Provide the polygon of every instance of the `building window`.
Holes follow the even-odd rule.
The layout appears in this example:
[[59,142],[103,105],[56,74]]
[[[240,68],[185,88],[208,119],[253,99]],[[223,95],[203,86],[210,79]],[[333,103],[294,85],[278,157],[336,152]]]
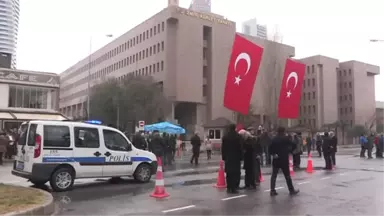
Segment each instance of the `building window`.
[[311,98],[310,93],[308,91],[307,96],[308,100],[312,99]]
[[340,115],[343,115],[343,110],[344,109],[340,108]]
[[162,41],[161,44],[161,51],[164,51],[164,41]]
[[353,83],[349,82],[349,88],[352,88],[352,84]]
[[342,71],[344,72],[344,76],[346,76],[346,72],[347,74],[346,70]]
[[302,107],[304,108],[304,114],[306,114],[306,106]]
[[162,25],[162,31],[166,30],[165,29],[165,23],[163,21],[161,25]]
[[305,84],[305,80],[303,80],[303,87],[304,89],[306,85]]
[[339,101],[342,102],[342,96],[339,96]]
[[346,102],[347,98],[347,95],[344,95],[344,99]]
[[165,62],[161,61],[161,71],[165,70],[164,69],[164,63]]
[[210,129],[208,130],[209,138],[212,139],[221,139],[221,130],[217,129]]
[[313,77],[312,81],[312,85],[314,88],[315,84],[315,79]]
[[341,70],[338,71],[339,73],[340,78],[342,74],[342,71]]
[[349,100],[352,101],[352,96],[353,95],[349,94]]
[[353,109],[354,108],[350,107],[350,113],[352,113]]
[[345,81],[344,86],[344,88],[347,88],[347,83]]
[[312,65],[312,73],[316,72],[315,71],[315,67],[316,66]]
[[11,107],[25,108],[44,109],[56,109],[56,101],[58,100],[57,95],[57,90],[53,89],[44,88],[18,85],[9,85],[9,97],[8,106]]
[[155,25],[154,27],[154,34],[155,36],[157,32],[156,27]]
[[153,45],[153,53],[156,54],[156,45]]
[[158,33],[160,33],[160,25],[159,23],[157,27],[158,29]]
[[203,90],[202,88],[203,93],[203,97],[206,97],[207,95],[207,85],[203,85]]
[[160,63],[157,63],[157,72],[161,71],[160,70]]
[[310,66],[307,66],[307,74],[310,74]]
[[151,27],[150,32],[150,37],[152,37],[153,33],[153,29]]
[[150,56],[152,56],[152,45],[150,48]]
[[159,44],[158,42],[157,47],[158,52],[160,52],[160,42]]
[[348,71],[348,72],[350,76],[352,72],[350,68]]
[[315,99],[316,97],[316,93],[314,92],[312,92],[312,98]]
[[316,109],[315,105],[312,106],[313,112],[315,115],[316,113]]

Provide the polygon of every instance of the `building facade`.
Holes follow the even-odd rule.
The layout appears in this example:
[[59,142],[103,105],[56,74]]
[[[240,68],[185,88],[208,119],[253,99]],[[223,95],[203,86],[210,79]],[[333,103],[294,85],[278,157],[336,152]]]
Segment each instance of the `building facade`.
[[61,120],[66,118],[57,112],[59,103],[59,78],[58,74],[41,72],[19,70],[0,68],[0,92],[1,96],[0,105],[0,129],[4,129],[17,128],[24,121],[36,119],[43,120]]
[[190,5],[189,10],[196,11],[196,12],[211,13],[211,0],[192,0]]
[[[233,112],[227,109],[223,105],[224,88],[230,55],[236,30],[235,23],[217,16],[200,13],[174,6],[170,6],[116,39],[104,47],[92,54],[90,65],[88,56],[60,74],[60,110],[67,115],[75,117],[83,115],[87,96],[87,82],[89,66],[91,71],[90,84],[94,85],[104,78],[113,78],[120,79],[132,74],[138,76],[152,76],[163,88],[163,92],[173,103],[172,115],[168,116],[168,120],[176,120],[189,131],[202,130],[202,126],[209,121],[222,117],[233,121],[235,117]],[[266,113],[269,109],[265,106],[270,97],[266,93],[265,81],[271,70],[270,65],[273,64],[280,80],[281,79],[286,58],[294,56],[295,51],[293,47],[250,36],[245,36],[264,48],[264,54],[252,99],[255,114],[260,115],[260,124],[266,119]]]
[[380,70],[378,66],[371,65],[366,63],[355,61],[340,62],[336,59],[318,55],[299,60],[306,65],[306,71],[303,86],[303,91],[300,108],[300,117],[297,123],[308,128],[319,130],[327,126],[338,122],[347,127],[358,125],[376,126],[375,119],[375,111],[376,107],[375,96],[375,87],[374,76],[380,74]]
[[323,125],[335,123],[338,119],[337,81],[337,70],[339,66],[339,60],[319,55],[310,57],[299,60],[306,65],[305,77],[303,83],[303,91],[301,99],[299,124],[309,128],[318,129],[322,127]]
[[373,129],[376,129],[375,120],[376,103],[375,98],[375,81],[374,76],[380,74],[380,67],[357,61],[348,61],[346,62],[341,62],[339,67],[337,79],[338,83],[339,117],[340,121],[347,125],[353,126],[354,125],[368,125],[366,126],[374,125]]
[[18,33],[19,19],[20,7],[19,0],[1,0],[0,3],[0,68],[16,68],[16,50]]
[[256,37],[259,37],[263,39],[267,39],[268,36],[267,27],[266,25],[259,25],[255,17],[254,19],[249,20],[242,23],[242,33],[248,35]]
[[376,101],[376,125],[377,129],[376,131],[380,133],[384,133],[384,102],[382,101]]

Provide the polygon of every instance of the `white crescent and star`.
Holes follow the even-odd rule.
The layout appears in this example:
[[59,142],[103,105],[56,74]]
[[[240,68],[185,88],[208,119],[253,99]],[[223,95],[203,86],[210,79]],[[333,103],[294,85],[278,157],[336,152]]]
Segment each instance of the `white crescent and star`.
[[[290,79],[293,78],[295,80],[295,84],[292,90],[293,90],[297,87],[298,81],[298,74],[295,72],[291,72],[288,76],[286,82],[286,87],[288,90],[288,84]],[[291,89],[286,93],[286,97],[289,98],[290,98],[292,94]]]
[[[237,56],[237,57],[235,61],[234,67],[234,71],[238,70],[237,69],[237,65],[240,60],[245,60],[247,64],[247,69],[245,73],[244,74],[245,77],[248,73],[251,67],[251,59],[249,55],[250,54],[248,54],[244,52],[243,52],[241,53]],[[235,77],[235,84],[238,85],[239,85],[241,80],[240,75],[239,75]]]

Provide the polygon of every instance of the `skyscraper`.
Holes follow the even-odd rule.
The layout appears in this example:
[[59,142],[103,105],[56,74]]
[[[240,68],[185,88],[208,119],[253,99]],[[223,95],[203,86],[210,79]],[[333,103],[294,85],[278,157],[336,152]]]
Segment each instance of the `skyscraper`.
[[0,3],[0,67],[7,68],[16,68],[16,51],[18,31],[19,21],[19,15],[20,7],[19,0],[1,0]]
[[211,11],[211,0],[192,0],[189,9],[194,11],[201,12],[210,13]]
[[256,18],[249,20],[242,23],[242,33],[248,35],[256,37],[259,37],[263,39],[267,39],[267,26],[258,24]]

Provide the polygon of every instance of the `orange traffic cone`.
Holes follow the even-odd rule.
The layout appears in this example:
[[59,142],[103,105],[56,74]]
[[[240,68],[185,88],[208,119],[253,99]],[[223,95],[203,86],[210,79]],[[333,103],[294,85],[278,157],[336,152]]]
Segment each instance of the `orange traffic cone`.
[[313,173],[313,167],[312,156],[310,152],[308,156],[307,167],[306,172],[309,173]]
[[162,165],[162,161],[160,157],[156,160],[158,160],[158,165],[157,169],[156,178],[155,188],[153,192],[150,196],[152,197],[159,198],[164,198],[169,196],[169,195],[165,190],[164,180],[163,176]]
[[289,158],[289,166],[290,176],[293,177],[294,176],[293,163],[292,159],[292,155],[290,155]]
[[260,182],[264,182],[264,180],[261,169],[260,170],[260,174],[259,178]]
[[224,170],[224,162],[222,159],[220,162],[220,169],[219,167],[217,182],[214,186],[214,187],[219,188],[226,188],[226,184]]

